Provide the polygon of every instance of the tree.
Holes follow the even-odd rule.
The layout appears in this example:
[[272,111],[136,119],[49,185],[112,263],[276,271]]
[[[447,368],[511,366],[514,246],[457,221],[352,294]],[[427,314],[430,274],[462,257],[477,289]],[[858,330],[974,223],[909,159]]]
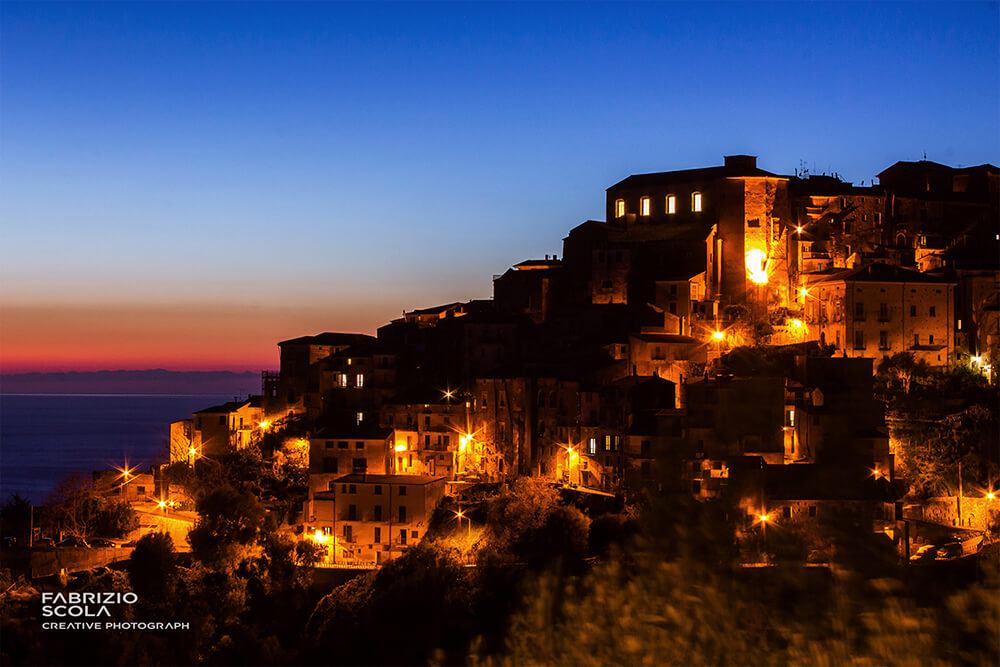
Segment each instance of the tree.
[[204,495],[197,503],[198,519],[193,529],[189,532],[188,539],[195,557],[206,563],[219,563],[233,560],[233,548],[241,546],[245,547],[255,542],[264,523],[264,509],[253,494],[243,491],[239,491],[227,485],[218,488]]
[[169,533],[148,533],[138,540],[129,560],[128,569],[133,590],[141,597],[148,600],[162,600],[168,597],[171,593],[176,572],[176,566],[173,541]]
[[0,534],[4,537],[13,537],[21,544],[27,545],[32,518],[32,505],[30,500],[14,493],[0,509]]

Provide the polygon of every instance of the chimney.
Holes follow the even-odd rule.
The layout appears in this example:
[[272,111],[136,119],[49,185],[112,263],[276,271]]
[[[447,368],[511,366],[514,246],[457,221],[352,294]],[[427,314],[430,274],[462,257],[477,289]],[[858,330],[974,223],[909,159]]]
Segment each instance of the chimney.
[[724,164],[727,168],[743,170],[751,170],[756,169],[756,156],[746,155],[732,155],[730,156],[724,156]]

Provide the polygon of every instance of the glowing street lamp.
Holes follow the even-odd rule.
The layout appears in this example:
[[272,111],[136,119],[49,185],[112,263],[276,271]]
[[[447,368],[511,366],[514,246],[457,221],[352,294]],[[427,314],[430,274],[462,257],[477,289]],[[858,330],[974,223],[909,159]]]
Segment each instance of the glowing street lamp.
[[468,521],[468,534],[471,539],[471,518],[464,514],[460,507],[457,512],[453,512],[455,515],[460,527],[462,518],[466,518]]
[[986,499],[990,500],[990,501],[994,500],[996,496],[994,491],[991,490],[986,493]]
[[797,234],[801,234],[803,231],[803,227],[801,226],[796,226],[796,228],[795,229]]
[[716,341],[720,342],[724,340],[725,336],[724,332],[720,330],[712,331],[712,338]]
[[270,420],[264,420],[260,421],[258,424],[259,428],[263,431],[267,431],[271,424]]

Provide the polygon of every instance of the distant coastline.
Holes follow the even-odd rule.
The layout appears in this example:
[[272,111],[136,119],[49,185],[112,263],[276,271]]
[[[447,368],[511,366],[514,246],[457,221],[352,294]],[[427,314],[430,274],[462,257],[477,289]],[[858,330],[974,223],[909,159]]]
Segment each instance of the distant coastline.
[[66,394],[189,395],[206,394],[244,395],[260,393],[260,373],[251,371],[242,372],[222,371],[170,371],[163,369],[143,370],[116,370],[81,372],[37,372],[0,374],[0,394]]

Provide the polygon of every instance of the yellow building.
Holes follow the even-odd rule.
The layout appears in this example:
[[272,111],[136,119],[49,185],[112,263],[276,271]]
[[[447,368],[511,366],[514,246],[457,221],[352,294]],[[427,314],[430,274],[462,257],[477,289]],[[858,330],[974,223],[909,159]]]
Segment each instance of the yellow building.
[[852,270],[819,276],[810,281],[805,298],[805,307],[812,326],[818,329],[821,343],[835,346],[839,354],[849,357],[881,358],[901,352],[911,352],[916,359],[925,361],[932,366],[946,366],[955,356],[955,284],[948,279],[875,262]]

